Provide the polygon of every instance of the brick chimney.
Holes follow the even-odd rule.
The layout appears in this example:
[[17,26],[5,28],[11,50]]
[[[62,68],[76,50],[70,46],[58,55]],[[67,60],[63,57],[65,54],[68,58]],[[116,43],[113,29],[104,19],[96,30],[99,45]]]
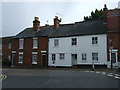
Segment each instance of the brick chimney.
[[58,16],[55,16],[54,21],[54,27],[56,30],[59,26],[60,21],[61,23],[61,19],[58,19]]
[[33,30],[37,30],[36,31],[40,29],[40,24],[39,17],[34,17],[33,26]]
[[106,4],[104,4],[103,13],[103,18],[106,23],[107,21],[107,14],[108,10]]

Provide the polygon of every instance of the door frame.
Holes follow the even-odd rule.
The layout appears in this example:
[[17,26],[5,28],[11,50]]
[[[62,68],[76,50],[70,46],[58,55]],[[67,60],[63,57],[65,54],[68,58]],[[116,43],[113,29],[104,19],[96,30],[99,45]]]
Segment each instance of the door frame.
[[[16,57],[16,51],[12,51],[12,61],[11,61],[11,67],[15,67],[15,57]],[[14,59],[13,59],[13,55],[14,55]],[[13,61],[14,60],[14,61]]]
[[111,49],[113,50],[109,50],[109,58],[111,63],[111,51],[113,53],[115,53],[116,59],[116,63],[112,63],[113,64],[113,68],[116,67],[118,67],[118,50],[116,49]]
[[[47,67],[47,55],[46,51],[41,51],[41,63],[41,67]],[[46,58],[45,62],[45,66],[43,66],[43,57],[42,57],[44,54]]]

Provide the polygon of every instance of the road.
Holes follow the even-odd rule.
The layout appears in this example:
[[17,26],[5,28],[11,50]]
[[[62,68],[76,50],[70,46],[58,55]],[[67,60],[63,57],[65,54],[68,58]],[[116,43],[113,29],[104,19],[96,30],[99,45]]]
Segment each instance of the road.
[[104,71],[94,71],[86,70],[74,69],[56,70],[46,69],[42,70],[36,69],[5,69],[7,70],[3,70],[3,74],[8,76],[2,80],[2,87],[5,88],[118,88],[120,84],[120,74],[116,72],[107,72],[103,70]]

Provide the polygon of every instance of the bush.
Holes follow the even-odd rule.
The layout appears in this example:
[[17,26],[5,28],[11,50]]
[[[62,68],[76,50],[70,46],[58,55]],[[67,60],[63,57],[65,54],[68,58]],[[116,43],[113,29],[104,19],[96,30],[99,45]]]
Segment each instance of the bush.
[[5,65],[10,66],[11,64],[11,62],[7,60],[2,60],[2,65]]

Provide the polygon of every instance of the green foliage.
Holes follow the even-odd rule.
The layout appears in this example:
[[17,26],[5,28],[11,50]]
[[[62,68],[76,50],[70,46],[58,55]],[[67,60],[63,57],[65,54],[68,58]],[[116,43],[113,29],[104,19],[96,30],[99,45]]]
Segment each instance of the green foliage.
[[98,10],[96,9],[94,13],[92,10],[91,15],[92,16],[84,16],[84,20],[87,21],[88,20],[99,19],[103,17],[103,10],[101,9],[102,10]]

